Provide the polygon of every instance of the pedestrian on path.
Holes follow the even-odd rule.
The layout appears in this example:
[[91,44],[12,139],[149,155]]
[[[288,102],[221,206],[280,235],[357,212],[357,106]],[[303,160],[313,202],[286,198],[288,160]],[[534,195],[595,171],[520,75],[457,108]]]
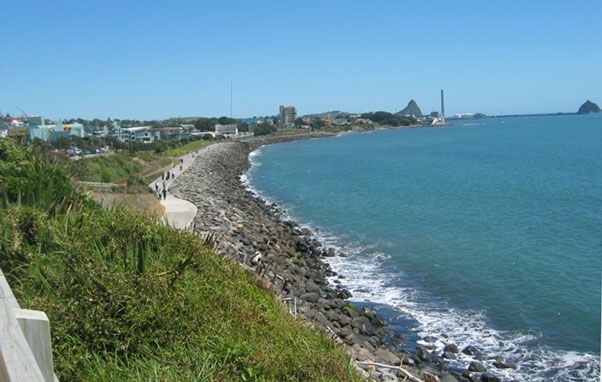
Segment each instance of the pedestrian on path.
[[165,200],[166,198],[167,191],[164,187],[162,191],[163,195],[163,199]]
[[157,192],[159,192],[159,188],[157,180],[155,183],[155,192],[159,193]]

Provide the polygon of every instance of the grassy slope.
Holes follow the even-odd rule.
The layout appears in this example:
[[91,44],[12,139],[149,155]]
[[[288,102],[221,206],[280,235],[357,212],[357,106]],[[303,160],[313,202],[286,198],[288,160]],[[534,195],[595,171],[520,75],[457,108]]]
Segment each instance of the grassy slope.
[[[151,219],[126,210],[105,211],[70,188],[65,174],[48,162],[5,146],[0,139],[0,174],[10,188],[0,188],[0,199],[6,200],[0,209],[0,264],[23,308],[44,310],[50,316],[56,372],[61,380],[135,381],[160,380],[352,381],[359,379],[352,369],[346,354],[322,333],[296,321],[255,274],[246,273],[238,266],[218,256],[194,237],[168,228]],[[20,186],[35,190],[22,197],[23,206],[17,203]]]
[[112,182],[125,179],[129,176],[136,175],[143,175],[162,168],[170,163],[170,160],[160,156],[146,153],[141,153],[134,155],[130,155],[126,153],[116,153],[109,156],[82,159],[77,161],[72,162],[70,166],[78,179],[84,181],[101,182],[99,181]]
[[179,157],[187,154],[191,152],[196,151],[211,144],[215,142],[214,140],[196,140],[182,146],[165,151],[162,155],[168,157]]

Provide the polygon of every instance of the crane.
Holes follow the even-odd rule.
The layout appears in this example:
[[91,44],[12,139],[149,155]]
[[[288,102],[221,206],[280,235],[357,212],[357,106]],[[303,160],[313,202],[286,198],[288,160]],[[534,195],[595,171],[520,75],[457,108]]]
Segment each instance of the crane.
[[30,117],[24,110],[18,107],[16,107],[17,109],[21,111],[26,118],[29,119]]

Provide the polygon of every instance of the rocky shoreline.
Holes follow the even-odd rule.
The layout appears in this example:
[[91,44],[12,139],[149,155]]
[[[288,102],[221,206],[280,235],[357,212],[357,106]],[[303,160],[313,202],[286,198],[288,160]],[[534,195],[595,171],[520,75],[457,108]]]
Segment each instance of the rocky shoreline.
[[[387,321],[370,309],[359,309],[345,300],[352,296],[344,287],[329,285],[327,278],[336,275],[322,258],[333,255],[333,249],[324,247],[312,236],[312,232],[285,218],[282,210],[276,204],[268,204],[245,188],[240,177],[249,169],[248,153],[262,145],[301,139],[318,138],[334,134],[317,133],[297,136],[280,136],[252,139],[246,142],[227,142],[211,145],[199,153],[194,164],[174,182],[171,188],[173,194],[196,205],[198,210],[195,220],[195,232],[200,235],[213,232],[218,239],[217,252],[256,272],[268,281],[283,302],[287,304],[292,314],[301,315],[332,337],[348,346],[350,354],[360,369],[372,378],[384,381],[411,380],[434,381],[501,381],[498,377],[486,371],[481,363],[474,362],[464,371],[450,369],[443,357],[452,357],[461,350],[450,343],[441,356],[432,354],[424,347],[418,347],[414,354],[404,350],[405,337],[387,328]],[[477,349],[463,349],[464,353]]]

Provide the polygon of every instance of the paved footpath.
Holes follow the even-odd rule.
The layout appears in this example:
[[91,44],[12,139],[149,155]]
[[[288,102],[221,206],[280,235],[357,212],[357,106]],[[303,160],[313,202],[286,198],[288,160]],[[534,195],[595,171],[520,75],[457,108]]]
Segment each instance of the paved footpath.
[[[193,204],[185,200],[174,197],[169,191],[169,187],[174,179],[183,173],[194,161],[199,152],[194,152],[179,158],[183,160],[182,169],[180,171],[180,162],[173,168],[169,172],[175,176],[170,175],[170,179],[165,181],[165,185],[167,192],[166,198],[163,200],[163,194],[161,193],[161,205],[165,208],[164,217],[169,225],[178,229],[185,230],[192,230],[193,220],[197,212],[197,207]],[[148,186],[155,192],[155,184],[157,184],[160,193],[162,192],[164,181],[159,177]]]

